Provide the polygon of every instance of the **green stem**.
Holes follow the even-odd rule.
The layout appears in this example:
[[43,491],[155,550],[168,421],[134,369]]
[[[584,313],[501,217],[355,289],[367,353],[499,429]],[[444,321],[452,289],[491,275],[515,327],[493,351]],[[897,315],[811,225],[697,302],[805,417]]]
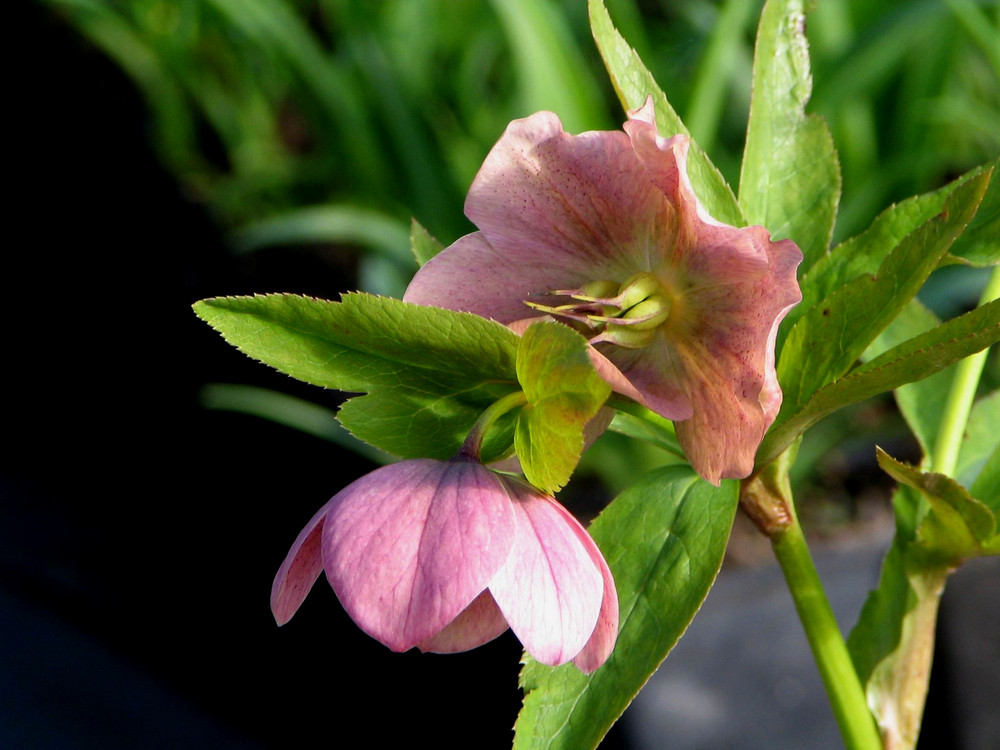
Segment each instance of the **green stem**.
[[504,414],[527,403],[527,397],[523,391],[518,390],[503,397],[489,406],[482,414],[473,427],[460,450],[459,455],[463,455],[478,461],[480,457],[482,442],[490,427]]
[[783,572],[827,692],[846,747],[850,750],[880,750],[882,745],[876,725],[867,705],[865,694],[817,573],[793,508],[791,524],[771,537],[774,552]]
[[[954,472],[962,440],[989,349],[988,348],[966,358],[957,364],[950,392],[945,407],[932,458],[931,471],[951,476]],[[1000,266],[994,268],[980,301],[980,306],[1000,297]]]

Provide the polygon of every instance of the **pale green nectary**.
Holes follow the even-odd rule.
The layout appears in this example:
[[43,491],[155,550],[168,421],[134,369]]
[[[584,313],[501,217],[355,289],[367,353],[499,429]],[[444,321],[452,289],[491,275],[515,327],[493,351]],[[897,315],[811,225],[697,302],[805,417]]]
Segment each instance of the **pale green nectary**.
[[801,297],[795,274],[802,254],[791,240],[773,242],[765,227],[733,227],[716,222],[698,201],[685,173],[689,139],[682,134],[666,139],[657,134],[651,100],[630,115],[623,130],[567,134],[553,113],[541,112],[511,123],[485,160],[469,192],[464,210],[480,231],[464,236],[419,269],[403,300],[470,312],[508,324],[547,315],[571,324],[590,339],[597,369],[613,388],[676,423],[678,437],[696,471],[710,481],[748,476],[759,442],[777,414],[782,399],[773,365],[777,324]]
[[289,621],[323,570],[346,611],[364,631],[397,652],[416,647],[424,651],[453,652],[468,650],[492,640],[510,627],[537,661],[552,665],[573,661],[582,671],[592,672],[608,658],[617,636],[618,604],[614,581],[601,553],[586,531],[557,501],[515,478],[498,474],[465,456],[448,461],[414,459],[383,467],[359,479],[334,496],[302,530],[273,581],[271,608],[279,625]]

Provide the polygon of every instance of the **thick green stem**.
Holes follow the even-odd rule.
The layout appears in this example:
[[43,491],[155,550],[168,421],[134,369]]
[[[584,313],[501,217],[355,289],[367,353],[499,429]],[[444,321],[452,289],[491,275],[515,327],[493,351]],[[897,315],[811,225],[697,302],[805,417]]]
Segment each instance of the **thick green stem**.
[[[964,359],[956,366],[955,375],[945,408],[933,453],[931,471],[951,476],[954,472],[961,443],[989,349],[985,349]],[[1000,297],[1000,265],[993,271],[981,298],[980,306]]]
[[882,746],[874,718],[869,710],[864,691],[814,565],[795,511],[788,473],[797,452],[797,442],[754,477],[743,482],[740,500],[741,506],[762,532],[770,538],[774,552],[783,573],[829,698],[846,747],[850,750],[881,750]]
[[850,750],[880,750],[882,746],[877,728],[867,705],[865,694],[815,568],[803,534],[793,509],[789,525],[771,537],[773,549],[783,572],[827,692],[846,747]]

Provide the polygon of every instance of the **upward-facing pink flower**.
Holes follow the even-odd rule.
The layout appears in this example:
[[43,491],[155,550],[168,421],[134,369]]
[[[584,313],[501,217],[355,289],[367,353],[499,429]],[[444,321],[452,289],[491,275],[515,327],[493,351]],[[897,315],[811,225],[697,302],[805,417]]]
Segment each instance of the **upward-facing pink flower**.
[[348,614],[364,631],[397,652],[417,647],[424,651],[457,652],[483,645],[511,627],[526,649],[539,662],[553,666],[572,660],[583,671],[592,672],[606,660],[617,637],[618,605],[613,579],[600,551],[586,531],[559,503],[516,478],[497,474],[471,459],[461,456],[448,462],[425,459],[409,460],[378,469],[340,491],[310,521],[297,538],[274,580],[270,605],[279,625],[289,621],[323,570]]
[[480,231],[464,236],[421,268],[405,293],[404,300],[471,312],[509,324],[532,316],[551,315],[570,323],[589,336],[596,352],[595,364],[613,388],[677,423],[677,435],[696,471],[712,482],[749,475],[758,444],[780,408],[781,396],[773,364],[777,325],[800,296],[795,274],[802,255],[792,241],[772,242],[764,227],[731,228],[712,219],[692,191],[686,172],[688,138],[680,134],[667,140],[657,135],[651,99],[642,109],[630,113],[625,130],[568,135],[555,115],[544,111],[511,123],[487,157],[470,190],[464,210]]

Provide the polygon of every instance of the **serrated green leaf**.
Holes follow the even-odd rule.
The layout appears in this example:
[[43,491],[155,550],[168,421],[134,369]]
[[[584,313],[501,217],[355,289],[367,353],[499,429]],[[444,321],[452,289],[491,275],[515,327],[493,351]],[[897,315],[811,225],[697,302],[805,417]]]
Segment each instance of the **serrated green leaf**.
[[877,448],[877,457],[880,467],[896,480],[917,490],[930,502],[930,510],[921,520],[917,528],[914,541],[905,548],[908,569],[912,572],[913,567],[930,570],[951,568],[972,557],[1000,553],[1000,539],[997,535],[997,518],[989,507],[971,495],[968,490],[946,475],[924,471],[895,460],[882,450]]
[[518,337],[506,327],[478,316],[405,303],[394,299],[355,293],[344,295],[340,303],[284,294],[214,298],[195,303],[195,312],[245,354],[305,382],[345,391],[364,392],[380,386],[394,387],[402,381],[433,388],[450,389],[461,383],[465,387],[492,380],[514,381]]
[[584,448],[584,427],[596,414],[610,394],[610,387],[597,373],[590,361],[586,339],[565,325],[553,322],[540,322],[528,327],[521,338],[516,365],[518,379],[528,403],[521,409],[515,433],[515,447],[525,476],[533,485],[552,495],[568,482]]
[[[957,188],[973,178],[993,170],[993,165],[986,165],[972,170],[944,187],[932,192],[912,197],[891,206],[881,213],[864,232],[837,245],[830,253],[819,258],[800,278],[802,301],[790,310],[778,334],[778,347],[779,351],[789,331],[799,319],[838,289],[854,279],[865,274],[875,274],[886,257],[907,235],[916,230],[942,211],[948,198]],[[985,198],[975,218],[952,246],[951,251],[955,252],[958,244],[978,221],[985,206]],[[996,192],[994,180],[986,193]]]
[[[642,106],[651,94],[654,99],[657,130],[664,137],[690,133],[636,52],[624,39],[613,25],[603,0],[589,0],[588,5],[592,33],[623,109],[631,110]],[[710,214],[719,221],[738,227],[748,224],[736,198],[726,181],[702,149],[692,139],[687,163],[689,179],[695,193]]]
[[416,219],[412,219],[411,223],[410,238],[410,245],[412,253],[419,266],[423,266],[426,262],[435,256],[444,249],[444,245],[428,232]]
[[528,659],[520,675],[526,697],[515,728],[514,750],[580,750],[594,748],[684,632],[706,596],[718,572],[734,518],[738,495],[738,483],[725,480],[719,488],[699,479],[688,466],[671,466],[651,472],[619,496],[590,527],[590,533],[599,545],[613,573],[619,595],[621,619],[617,644],[607,663],[589,676],[570,665],[550,669]]
[[815,307],[799,320],[787,337],[777,369],[784,398],[776,425],[800,412],[814,393],[827,384],[843,376],[880,332],[884,330],[916,293],[947,251],[951,244],[975,213],[988,179],[985,174],[969,180],[950,195],[942,212],[905,237],[880,265],[877,274],[859,276],[829,296],[823,304]]
[[[196,303],[195,312],[242,352],[291,376],[319,386],[370,395],[347,402],[337,416],[356,437],[394,455],[446,458],[455,453],[483,409],[516,388],[516,355],[519,338],[504,326],[477,316],[362,294],[348,294],[338,303],[290,295],[216,298]],[[508,448],[489,441],[483,450],[486,461],[498,457]]]
[[748,222],[765,226],[776,239],[792,238],[803,252],[802,270],[808,269],[828,251],[840,196],[841,181],[839,165],[831,134],[821,118],[804,113],[812,89],[803,0],[769,0],[764,7],[758,29],[753,68],[753,86],[746,142],[740,178],[739,203]]
[[[876,395],[934,375],[960,360],[1000,341],[1000,300],[980,307],[898,345],[856,368],[848,374],[817,390],[797,412],[777,421],[765,437],[757,454],[758,465],[765,465],[776,457],[802,433],[825,416],[845,406],[863,401]],[[927,415],[927,420],[940,419],[939,409]],[[927,439],[934,439],[932,432]]]

